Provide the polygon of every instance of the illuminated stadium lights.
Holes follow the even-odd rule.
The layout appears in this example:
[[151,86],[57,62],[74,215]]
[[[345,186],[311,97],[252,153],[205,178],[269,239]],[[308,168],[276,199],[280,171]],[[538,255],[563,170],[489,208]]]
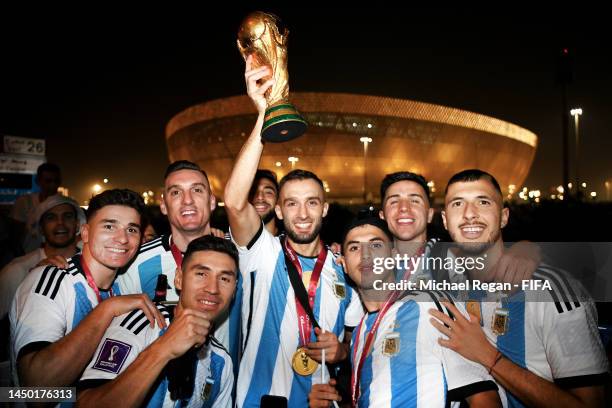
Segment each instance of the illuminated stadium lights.
[[92,187],[92,189],[93,193],[98,194],[102,189],[102,187],[98,184],[94,184]]
[[290,156],[289,158],[288,156],[288,161],[292,163],[291,164],[292,169],[296,168],[295,167],[295,163],[299,161],[299,159],[298,157]]
[[590,195],[592,198],[596,198],[597,197],[597,193],[594,191],[590,193]]
[[565,193],[564,192],[564,187],[561,185],[559,185],[556,190],[561,194]]
[[539,203],[540,202],[540,198],[538,197],[536,197],[535,200],[536,203]]
[[108,184],[109,180],[108,178],[104,178],[103,181],[104,184]]
[[582,115],[582,109],[580,108],[575,108],[570,110],[570,114],[575,117],[581,115]]
[[570,182],[569,184],[568,182],[568,188],[571,190],[573,186],[574,185]]
[[549,197],[554,200],[556,199],[556,195],[554,194],[553,194]]
[[586,188],[587,187],[587,183],[584,182],[581,184],[582,188]]
[[367,125],[368,129],[370,129],[374,126],[372,124],[368,123]]
[[283,164],[279,161],[278,160],[275,164],[276,167],[281,167],[282,165]]
[[353,122],[352,125],[353,127],[357,127],[357,123]]

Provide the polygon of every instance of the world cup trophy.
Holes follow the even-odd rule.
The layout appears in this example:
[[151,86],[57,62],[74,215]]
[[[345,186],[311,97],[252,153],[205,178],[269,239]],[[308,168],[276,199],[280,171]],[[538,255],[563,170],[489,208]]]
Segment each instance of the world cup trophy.
[[277,16],[267,13],[257,11],[248,15],[241,24],[238,34],[237,44],[240,52],[245,61],[249,55],[253,55],[253,69],[263,66],[269,66],[273,75],[259,80],[263,83],[271,78],[275,78],[275,83],[266,93],[267,107],[262,132],[262,137],[265,141],[274,142],[282,142],[291,140],[304,134],[307,128],[307,123],[297,110],[288,100],[289,90],[287,60],[287,43],[289,32],[283,25]]

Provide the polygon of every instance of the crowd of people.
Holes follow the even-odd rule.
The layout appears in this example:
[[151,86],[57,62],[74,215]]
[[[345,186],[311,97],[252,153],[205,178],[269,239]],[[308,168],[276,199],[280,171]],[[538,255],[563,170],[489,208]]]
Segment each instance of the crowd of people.
[[[166,169],[161,212],[169,221],[170,232],[145,243],[145,206],[139,194],[126,189],[106,190],[91,199],[86,216],[74,200],[52,194],[59,184],[58,168],[41,168],[38,175],[43,191],[15,204],[14,219],[22,221],[22,245],[32,251],[8,264],[0,274],[0,313],[10,319],[10,350],[5,383],[24,387],[77,387],[77,405],[88,406],[311,407],[345,406],[376,407],[511,406],[605,406],[605,386],[609,382],[608,361],[597,330],[597,315],[593,303],[565,273],[542,263],[537,248],[524,241],[507,249],[500,234],[511,216],[494,175],[478,169],[463,170],[448,180],[442,219],[455,246],[445,247],[426,232],[434,214],[425,177],[405,171],[387,175],[381,182],[381,212],[365,211],[344,227],[342,242],[327,247],[319,235],[329,207],[322,182],[312,171],[292,170],[279,181],[272,171],[258,169],[264,146],[261,133],[266,107],[265,93],[275,82],[261,80],[270,74],[268,67],[252,69],[249,56],[245,74],[247,91],[258,112],[257,120],[234,165],[222,199],[229,223],[228,233],[211,228],[210,217],[217,204],[206,173],[195,163],[177,160]],[[532,279],[550,283],[547,290],[377,290],[373,279],[386,283],[427,281],[513,283]],[[459,273],[451,268],[386,268],[382,273],[372,274],[373,258],[399,255],[411,258],[446,257],[485,258],[484,266]],[[49,172],[56,176],[47,191],[42,181]]]

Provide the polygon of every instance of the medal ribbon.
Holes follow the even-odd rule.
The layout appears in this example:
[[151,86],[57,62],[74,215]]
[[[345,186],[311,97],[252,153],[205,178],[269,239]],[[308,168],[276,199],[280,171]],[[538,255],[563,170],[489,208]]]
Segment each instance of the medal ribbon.
[[[366,356],[370,353],[377,330],[384,316],[390,307],[395,303],[401,292],[396,290],[391,293],[383,305],[366,337],[363,349],[358,358],[357,355],[358,347],[362,328],[367,315],[364,315],[358,327],[353,348],[353,370],[351,378],[351,388],[352,406],[357,407],[360,391],[360,380],[361,372]],[[404,273],[403,280],[412,275],[412,262],[410,262]],[[413,257],[420,257],[425,252],[423,247]]]
[[[88,285],[94,292],[96,296],[99,304],[103,300],[101,296],[100,291],[92,276],[91,272],[82,256],[80,260],[81,262],[81,266],[85,275]],[[108,293],[111,297],[115,295],[113,294],[112,285]]]
[[[320,276],[327,254],[327,249],[320,243],[321,249],[319,253],[313,270],[310,279],[308,287],[308,303],[311,309],[313,310],[316,292]],[[304,308],[296,297],[295,301],[298,318],[298,324],[300,340],[300,347],[310,341],[310,334],[312,327],[312,323],[309,316],[304,309]],[[301,279],[303,272],[297,254],[288,242],[288,238],[283,241],[285,252],[289,259],[297,271]]]

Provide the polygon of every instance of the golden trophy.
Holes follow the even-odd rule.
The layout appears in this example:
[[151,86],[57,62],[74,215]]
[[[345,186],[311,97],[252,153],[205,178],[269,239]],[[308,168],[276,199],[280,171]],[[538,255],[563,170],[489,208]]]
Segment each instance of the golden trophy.
[[248,15],[241,24],[238,34],[237,44],[240,52],[245,61],[249,55],[253,55],[253,68],[264,66],[269,66],[272,72],[272,76],[261,79],[259,83],[263,83],[271,78],[275,78],[275,83],[266,93],[267,107],[262,132],[262,137],[265,141],[274,142],[282,142],[291,140],[304,134],[307,128],[307,123],[297,110],[288,100],[289,91],[287,61],[287,43],[289,32],[286,28],[280,28],[281,24],[280,19],[274,15],[257,11]]

